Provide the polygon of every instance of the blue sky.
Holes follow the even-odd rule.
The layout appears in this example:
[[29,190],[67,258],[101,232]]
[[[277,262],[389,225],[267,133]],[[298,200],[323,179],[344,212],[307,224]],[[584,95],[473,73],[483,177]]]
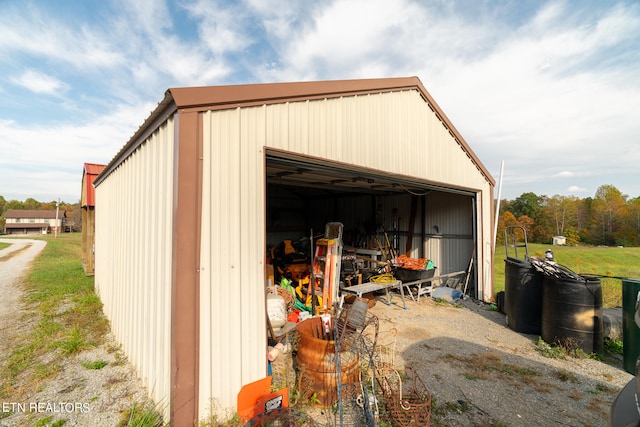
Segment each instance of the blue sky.
[[499,180],[501,161],[505,161],[502,198],[513,199],[530,190],[538,195],[592,197],[600,185],[613,185],[630,197],[640,197],[640,7],[639,1],[437,0],[348,0],[326,1],[260,0],[226,1],[184,0],[22,1],[0,0],[0,194],[7,199],[51,201],[59,198],[70,203],[79,201],[83,162],[108,163],[141,124],[170,87],[294,81],[418,76],[494,177]]

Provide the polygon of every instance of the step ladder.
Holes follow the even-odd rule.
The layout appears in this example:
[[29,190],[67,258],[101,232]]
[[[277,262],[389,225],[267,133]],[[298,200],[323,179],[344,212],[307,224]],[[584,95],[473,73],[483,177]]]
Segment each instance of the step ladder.
[[327,223],[325,230],[325,236],[315,242],[315,251],[313,260],[312,277],[312,286],[313,291],[312,295],[318,296],[322,296],[321,304],[318,304],[320,309],[327,312],[338,298],[339,285],[343,243],[342,242],[342,231],[343,227],[342,223]]

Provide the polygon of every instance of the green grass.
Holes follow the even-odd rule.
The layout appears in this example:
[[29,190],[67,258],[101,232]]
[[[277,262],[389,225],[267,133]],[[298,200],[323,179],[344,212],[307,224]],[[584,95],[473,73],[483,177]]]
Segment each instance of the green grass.
[[[544,252],[548,249],[553,250],[556,262],[579,274],[613,276],[629,278],[640,278],[640,248],[591,247],[587,246],[557,246],[537,244],[528,244],[529,256],[544,257]],[[603,302],[603,308],[621,306],[622,288],[622,283],[620,279],[602,278]],[[505,271],[505,245],[497,245],[494,260],[495,275],[494,280],[494,295],[498,292],[504,290]],[[518,258],[523,258],[525,252],[523,248],[518,248]],[[514,257],[514,250],[510,247],[509,255]]]
[[10,243],[0,242],[0,250],[2,250],[10,246],[12,244]]
[[137,404],[132,407],[123,413],[116,427],[161,427],[165,425],[159,413],[159,408],[148,405],[139,405]]
[[108,362],[101,359],[93,361],[81,361],[80,364],[82,366],[86,369],[93,370],[99,370],[103,368],[108,365]]

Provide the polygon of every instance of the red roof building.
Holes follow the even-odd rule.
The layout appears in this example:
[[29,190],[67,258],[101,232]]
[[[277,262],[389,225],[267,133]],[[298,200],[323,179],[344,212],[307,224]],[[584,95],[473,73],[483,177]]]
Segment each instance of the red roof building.
[[94,275],[94,251],[95,229],[95,192],[93,184],[95,179],[104,169],[106,165],[89,163],[84,163],[82,183],[81,203],[82,215],[82,249],[83,265],[86,275]]

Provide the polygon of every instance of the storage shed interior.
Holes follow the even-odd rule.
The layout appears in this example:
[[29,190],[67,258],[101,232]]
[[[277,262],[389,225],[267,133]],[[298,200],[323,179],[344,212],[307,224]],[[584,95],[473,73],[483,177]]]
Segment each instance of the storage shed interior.
[[[371,251],[358,251],[366,257],[383,258],[381,252],[391,246],[397,254],[404,254],[413,258],[426,258],[433,261],[440,275],[467,270],[476,238],[473,193],[416,181],[405,177],[389,176],[377,171],[349,169],[344,165],[268,156],[266,168],[267,197],[266,228],[266,240],[269,253],[284,241],[291,241],[296,250],[311,256],[310,239],[312,233],[316,239],[321,236],[327,223],[338,222],[344,224],[343,243],[346,250],[367,249]],[[474,296],[476,279],[472,274],[469,285],[470,293]]]

